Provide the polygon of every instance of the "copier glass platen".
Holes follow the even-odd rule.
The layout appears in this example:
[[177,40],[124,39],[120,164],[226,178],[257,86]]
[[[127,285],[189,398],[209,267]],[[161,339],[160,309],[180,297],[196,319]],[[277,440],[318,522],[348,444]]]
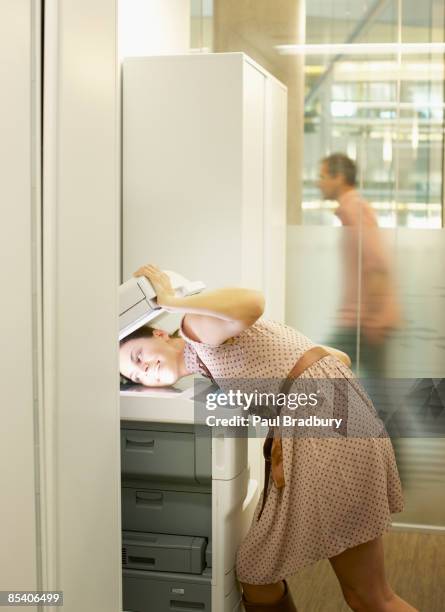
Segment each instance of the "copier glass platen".
[[[228,428],[209,428],[196,419],[195,403],[212,383],[197,375],[182,378],[173,387],[152,389],[138,385],[125,385],[121,390],[120,404],[121,420],[123,610],[134,612],[170,612],[174,610],[201,610],[205,612],[232,612],[241,610],[241,594],[235,575],[235,553],[250,524],[258,497],[258,482],[249,477],[247,436],[231,436]],[[120,338],[124,337],[150,320],[170,333],[177,329],[178,317],[157,307],[153,289],[145,278],[137,278],[125,283],[120,292]],[[192,291],[190,286],[182,291]]]

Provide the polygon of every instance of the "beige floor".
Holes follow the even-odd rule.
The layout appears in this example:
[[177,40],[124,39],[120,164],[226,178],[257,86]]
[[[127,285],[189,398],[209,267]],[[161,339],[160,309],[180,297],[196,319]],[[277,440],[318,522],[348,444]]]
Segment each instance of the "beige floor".
[[[386,567],[390,584],[399,595],[423,612],[445,612],[445,535],[434,535],[418,533],[393,532],[385,536]],[[343,601],[337,581],[328,561],[323,561],[303,570],[288,581],[299,612],[346,612],[350,610]]]

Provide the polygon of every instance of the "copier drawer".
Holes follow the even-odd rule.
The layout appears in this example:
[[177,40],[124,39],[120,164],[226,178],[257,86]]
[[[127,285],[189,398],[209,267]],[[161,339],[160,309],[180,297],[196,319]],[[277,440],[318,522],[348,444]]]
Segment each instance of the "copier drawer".
[[208,484],[211,480],[211,441],[198,436],[191,432],[167,431],[160,431],[148,429],[130,429],[126,428],[121,430],[121,469],[124,477],[142,478],[152,481],[158,481],[181,482],[189,484]]
[[122,487],[122,526],[124,530],[205,537],[209,538],[211,534],[211,494],[179,491],[166,491],[151,489]]
[[201,574],[205,567],[205,559],[206,539],[199,537],[182,536],[150,533],[124,532],[122,543],[122,563],[124,568],[135,569]]
[[211,574],[196,575],[150,572],[146,572],[135,570],[123,570],[123,607],[124,611],[139,612],[211,612]]

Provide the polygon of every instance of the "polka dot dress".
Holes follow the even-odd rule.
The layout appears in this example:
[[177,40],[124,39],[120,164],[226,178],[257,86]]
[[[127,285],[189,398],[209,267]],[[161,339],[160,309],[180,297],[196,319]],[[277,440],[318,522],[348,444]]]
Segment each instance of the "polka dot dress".
[[[263,492],[257,506],[251,526],[237,553],[235,570],[239,581],[251,584],[271,584],[293,574],[301,567],[339,554],[345,550],[380,536],[390,527],[391,514],[403,510],[401,486],[392,446],[371,402],[347,367],[335,357],[328,355],[303,372],[298,384],[315,379],[331,379],[329,388],[323,389],[322,416],[346,415],[346,430],[339,432],[329,431],[329,435],[316,437],[307,430],[294,436],[282,431],[282,439],[285,488],[278,489],[270,478],[265,507],[259,518]],[[222,345],[216,346],[189,340],[181,328],[181,335],[186,341],[184,356],[188,370],[200,372],[199,357],[219,384],[218,378],[284,379],[302,354],[314,345],[308,338],[294,329],[276,322],[260,319],[254,325]]]

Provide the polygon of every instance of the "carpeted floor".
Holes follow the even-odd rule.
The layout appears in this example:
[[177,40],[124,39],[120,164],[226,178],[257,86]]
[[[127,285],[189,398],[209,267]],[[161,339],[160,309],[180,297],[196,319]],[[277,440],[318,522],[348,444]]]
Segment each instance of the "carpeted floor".
[[[445,612],[445,535],[394,531],[385,536],[386,569],[390,584],[398,594],[422,612]],[[303,570],[288,580],[296,604],[299,612],[347,612],[351,610],[344,603],[339,585],[328,561],[322,561]]]

